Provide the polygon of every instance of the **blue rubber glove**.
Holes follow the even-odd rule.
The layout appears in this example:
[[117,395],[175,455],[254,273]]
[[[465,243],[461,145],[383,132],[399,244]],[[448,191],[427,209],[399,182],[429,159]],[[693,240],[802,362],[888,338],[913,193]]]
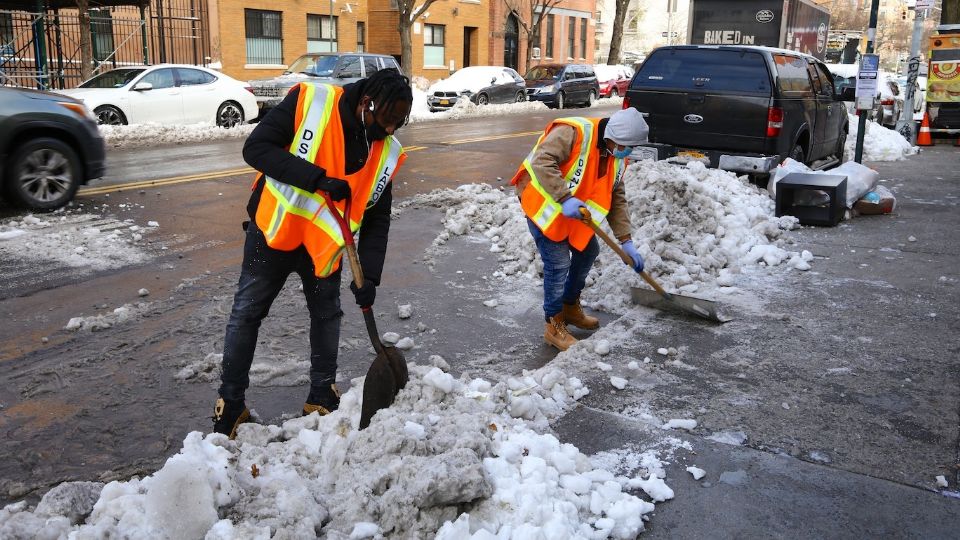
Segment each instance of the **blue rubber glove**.
[[581,220],[583,217],[578,209],[586,207],[583,201],[574,197],[570,197],[561,203],[563,215],[569,218]]
[[634,270],[638,273],[642,272],[644,268],[644,260],[638,252],[633,244],[632,240],[627,240],[620,245],[626,253],[632,258]]

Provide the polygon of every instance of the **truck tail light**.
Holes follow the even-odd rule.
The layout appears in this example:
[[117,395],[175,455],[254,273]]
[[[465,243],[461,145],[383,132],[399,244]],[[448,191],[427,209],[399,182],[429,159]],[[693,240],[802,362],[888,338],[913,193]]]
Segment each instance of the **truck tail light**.
[[768,119],[766,133],[766,137],[778,137],[782,128],[784,115],[783,109],[778,107],[768,107]]
[[630,106],[630,102],[629,97],[625,96],[624,96],[622,104],[622,109],[628,109]]
[[885,99],[881,101],[881,104],[885,106],[890,106],[894,105],[894,100],[892,99]]

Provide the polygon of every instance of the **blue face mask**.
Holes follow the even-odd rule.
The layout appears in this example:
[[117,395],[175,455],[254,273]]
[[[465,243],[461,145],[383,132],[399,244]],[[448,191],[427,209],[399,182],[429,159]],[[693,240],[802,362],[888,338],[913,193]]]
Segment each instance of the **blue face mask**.
[[614,150],[612,153],[613,157],[617,159],[623,159],[628,157],[632,153],[633,149],[632,147],[624,147],[624,150]]

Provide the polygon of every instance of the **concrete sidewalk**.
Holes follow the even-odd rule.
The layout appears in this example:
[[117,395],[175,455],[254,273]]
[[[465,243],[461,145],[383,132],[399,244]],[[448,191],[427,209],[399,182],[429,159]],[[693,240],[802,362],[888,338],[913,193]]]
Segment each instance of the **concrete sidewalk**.
[[[601,451],[655,448],[667,436],[683,437],[693,450],[678,449],[666,462],[666,482],[677,492],[674,500],[658,504],[649,524],[649,536],[679,538],[783,537],[845,538],[856,537],[954,537],[960,528],[960,501],[936,492],[935,476],[944,475],[956,491],[960,357],[958,261],[960,257],[960,176],[955,149],[943,146],[895,163],[871,163],[899,201],[894,215],[857,217],[832,228],[805,227],[790,233],[792,251],[809,250],[815,255],[812,271],[747,269],[737,285],[755,297],[752,301],[729,301],[730,323],[718,326],[639,308],[630,316],[637,330],[628,343],[614,343],[614,351],[603,359],[623,375],[628,361],[653,356],[624,391],[612,391],[605,374],[590,365],[571,373],[587,383],[592,393],[554,426],[559,437],[589,455]],[[418,315],[398,328],[413,333],[416,319],[439,332],[421,334],[407,359],[425,363],[427,354],[442,354],[457,371],[482,376],[519,372],[549,363],[556,352],[542,344],[539,286],[513,283],[508,291],[489,278],[498,265],[482,238],[457,237],[426,259],[409,260],[428,246],[440,221],[435,210],[407,209],[395,223],[391,238],[392,273],[382,289],[398,303],[413,303]],[[643,411],[660,419],[694,418],[699,424],[691,433],[661,430]],[[716,443],[706,436],[733,431],[747,435],[741,447]],[[667,361],[654,353],[659,347],[676,347],[679,362]],[[708,471],[698,483],[684,469],[692,463]],[[498,298],[496,309],[484,308],[482,300]],[[616,317],[600,314],[607,324]]]

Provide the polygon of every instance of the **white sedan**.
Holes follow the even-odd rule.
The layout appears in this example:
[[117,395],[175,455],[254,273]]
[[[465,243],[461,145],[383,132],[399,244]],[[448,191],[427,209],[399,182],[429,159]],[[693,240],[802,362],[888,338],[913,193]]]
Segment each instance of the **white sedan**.
[[227,129],[254,119],[259,115],[256,99],[249,86],[226,75],[206,68],[190,65],[160,64],[152,66],[119,68],[108,71],[83,82],[78,88],[58,91],[63,94],[83,100],[87,108],[95,113],[100,124],[119,125],[148,123],[175,124],[212,123]]

